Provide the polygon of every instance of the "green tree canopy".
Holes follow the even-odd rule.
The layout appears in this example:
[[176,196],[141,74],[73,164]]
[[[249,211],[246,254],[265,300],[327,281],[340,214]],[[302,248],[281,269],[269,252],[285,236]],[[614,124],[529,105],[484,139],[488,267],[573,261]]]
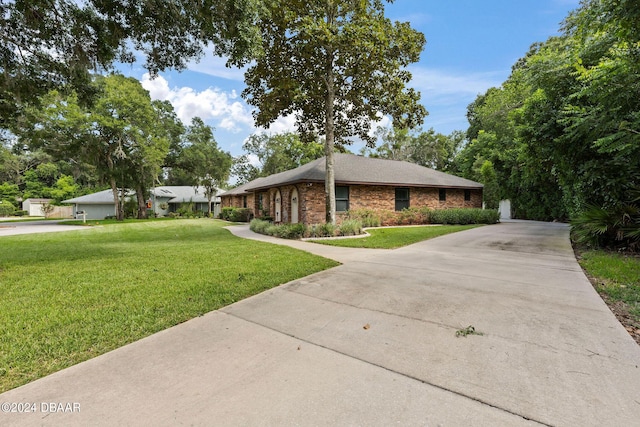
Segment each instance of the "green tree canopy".
[[111,70],[115,61],[130,63],[136,61],[136,54],[142,54],[146,67],[152,75],[166,68],[183,69],[189,60],[200,57],[205,48],[211,48],[214,53],[227,56],[232,64],[241,64],[253,55],[258,47],[258,31],[253,25],[260,2],[256,0],[223,0],[194,2],[189,0],[84,0],[32,0],[0,2],[0,102],[0,129],[6,129],[17,116],[25,102],[36,101],[38,97],[55,88],[60,89],[68,85],[80,95],[79,100],[83,101],[95,93],[89,71]]
[[470,124],[467,134],[469,142],[456,160],[456,169],[465,176],[478,179],[479,165],[488,160],[493,164],[502,197],[510,198],[517,216],[534,219],[564,218],[575,215],[592,205],[614,207],[628,199],[628,193],[640,181],[640,51],[638,47],[638,13],[634,1],[588,0],[567,18],[561,35],[533,45],[530,51],[514,65],[512,73],[500,88],[490,89],[469,106],[468,116]]
[[233,158],[229,153],[220,150],[213,134],[213,129],[202,121],[199,117],[195,117],[187,128],[184,137],[185,144],[182,149],[173,173],[175,178],[180,180],[182,184],[187,184],[196,187],[203,186],[208,202],[208,214],[212,215],[212,199],[220,188],[225,185],[229,177]]
[[302,3],[296,0],[267,0],[263,3],[267,14],[257,24],[261,36],[263,53],[248,70],[245,77],[247,88],[243,93],[249,104],[257,107],[255,117],[257,125],[267,127],[282,115],[295,114],[297,129],[305,141],[315,141],[320,136],[325,137],[327,222],[335,222],[335,196],[333,162],[334,143],[349,143],[349,138],[355,136],[371,142],[370,129],[371,123],[379,118],[380,114],[391,114],[395,126],[410,128],[420,124],[427,111],[418,103],[419,93],[405,87],[412,77],[405,66],[417,61],[425,43],[424,35],[412,29],[408,23],[392,22],[384,16],[384,6],[381,0],[352,1],[348,0],[319,0]]
[[266,176],[296,168],[321,157],[325,154],[323,144],[316,142],[303,142],[298,134],[290,132],[277,134],[270,134],[262,133],[251,135],[243,145],[243,150],[250,155],[256,156],[261,166],[259,176]]
[[138,217],[146,217],[146,200],[148,189],[154,182],[159,173],[169,149],[169,140],[160,120],[160,112],[155,110],[148,93],[137,80],[119,75],[113,75],[97,79],[95,83],[99,96],[93,108],[89,110],[82,108],[75,93],[65,97],[56,91],[49,93],[43,100],[44,109],[34,108],[30,111],[30,126],[21,133],[29,142],[33,149],[42,149],[57,159],[71,159],[92,164],[103,181],[108,182],[113,192],[119,220],[123,218],[123,202],[125,188],[135,189],[138,201]]
[[456,130],[449,135],[438,133],[432,128],[427,131],[389,128],[379,128],[376,132],[382,143],[374,148],[365,147],[360,151],[367,156],[407,161],[437,170],[446,171],[451,167],[458,152],[464,141],[464,133]]

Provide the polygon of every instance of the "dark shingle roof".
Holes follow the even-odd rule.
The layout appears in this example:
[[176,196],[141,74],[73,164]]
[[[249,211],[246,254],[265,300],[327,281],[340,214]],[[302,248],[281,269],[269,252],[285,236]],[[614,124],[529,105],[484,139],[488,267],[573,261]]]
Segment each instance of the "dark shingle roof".
[[[204,187],[195,188],[191,186],[160,186],[150,189],[150,192],[157,197],[169,198],[168,203],[184,203],[188,202],[201,203],[205,203],[208,201],[204,193]],[[112,190],[109,189],[94,193],[66,200],[62,203],[89,204],[114,204],[114,202]],[[127,196],[132,196],[136,193],[127,189]],[[219,193],[211,200],[218,202]]]
[[[155,188],[155,195],[158,197],[163,197],[170,198],[169,203],[187,203],[191,202],[198,203],[207,203],[208,200],[205,194],[205,188],[201,186],[195,188],[191,186],[160,186]],[[220,190],[218,190],[212,200],[218,202],[219,200]]]
[[[62,203],[91,204],[114,204],[114,198],[112,190],[108,189],[94,193],[85,195],[70,199],[62,201]],[[129,196],[135,193],[129,192],[126,194]]]
[[[336,153],[334,167],[336,184],[354,184],[427,187],[478,189],[484,187],[480,183],[431,169],[409,162],[365,157],[354,155]],[[325,182],[325,158],[323,157],[297,168],[256,180],[244,185],[241,195],[248,190],[253,191],[271,187],[302,182]],[[229,191],[224,195],[230,195]]]
[[245,195],[249,193],[247,190],[249,188],[259,184],[263,180],[266,178],[262,177],[249,182],[229,190],[219,195],[222,196],[238,196]]

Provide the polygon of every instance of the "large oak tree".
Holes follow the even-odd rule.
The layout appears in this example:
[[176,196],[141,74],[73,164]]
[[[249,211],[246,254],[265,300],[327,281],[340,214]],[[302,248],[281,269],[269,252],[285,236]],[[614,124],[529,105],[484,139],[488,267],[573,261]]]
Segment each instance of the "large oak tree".
[[137,80],[119,75],[112,75],[96,80],[95,85],[99,95],[92,109],[83,109],[75,95],[64,96],[54,90],[44,97],[45,108],[30,108],[28,127],[24,128],[22,133],[29,141],[32,148],[41,149],[55,158],[93,164],[101,180],[108,182],[113,193],[117,218],[121,220],[124,215],[123,205],[126,189],[135,189],[139,217],[146,217],[146,201],[148,190],[157,178],[169,150],[168,131],[162,127],[162,111],[157,110],[148,93]]
[[298,131],[305,140],[317,141],[319,136],[325,137],[327,222],[335,223],[334,144],[350,143],[349,138],[356,136],[371,142],[371,123],[380,118],[380,114],[390,115],[398,128],[410,128],[420,124],[427,112],[419,102],[419,93],[406,87],[412,77],[405,66],[417,61],[425,43],[423,34],[412,29],[408,23],[392,22],[385,17],[383,1],[379,0],[265,0],[264,15],[258,22],[263,52],[248,70],[245,77],[247,88],[243,93],[249,104],[257,107],[255,118],[257,125],[267,127],[282,115],[295,114]]
[[204,123],[201,118],[195,117],[187,128],[184,137],[184,143],[174,171],[174,178],[180,179],[182,183],[191,185],[197,188],[202,186],[208,201],[208,215],[212,216],[212,200],[220,189],[227,181],[229,177],[233,159],[229,153],[220,149],[214,137],[212,128]]
[[111,70],[114,62],[133,63],[139,55],[152,75],[166,68],[184,69],[189,61],[200,57],[206,49],[211,49],[217,54],[228,56],[230,64],[239,64],[255,54],[258,32],[252,24],[258,11],[259,0],[204,0],[195,2],[191,0],[17,0],[8,2],[0,2],[0,129],[7,129],[20,114],[25,103],[34,102],[49,90],[71,87],[78,93],[80,101],[88,101],[94,93],[89,72]]

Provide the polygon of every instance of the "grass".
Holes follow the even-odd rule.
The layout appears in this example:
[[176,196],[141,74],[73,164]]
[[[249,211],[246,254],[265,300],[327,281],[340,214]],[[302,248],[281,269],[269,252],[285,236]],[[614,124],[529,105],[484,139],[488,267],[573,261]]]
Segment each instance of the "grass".
[[466,337],[469,335],[475,335],[482,336],[485,334],[482,332],[480,332],[476,330],[474,326],[470,325],[468,327],[457,330],[455,336],[458,337]]
[[620,301],[626,303],[630,314],[638,325],[640,325],[640,257],[602,251],[586,251],[581,254],[580,263],[590,276],[597,279],[597,287],[598,291],[604,294],[609,298],[615,301]]
[[81,219],[69,220],[64,220],[64,225],[72,225],[95,226],[111,225],[122,224],[140,223],[142,222],[147,223],[151,222],[166,221],[176,221],[180,220],[176,218],[162,217],[157,218],[141,219],[127,219],[120,221],[113,219],[93,220],[87,219],[86,222]]
[[446,226],[433,226],[399,227],[368,229],[369,237],[330,240],[311,240],[311,242],[343,247],[362,248],[392,249],[408,245],[447,234],[478,227],[481,225],[448,225]]
[[338,265],[333,261],[290,248],[237,238],[221,227],[229,223],[210,220],[176,220],[172,221],[135,222],[84,229],[77,231],[2,237],[0,248],[0,393],[124,345],[154,333],[291,280]]

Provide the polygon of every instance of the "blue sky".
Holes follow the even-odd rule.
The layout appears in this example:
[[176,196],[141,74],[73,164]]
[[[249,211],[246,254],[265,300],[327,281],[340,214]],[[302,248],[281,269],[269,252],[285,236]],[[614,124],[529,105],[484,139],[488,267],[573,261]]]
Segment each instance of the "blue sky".
[[[524,56],[534,42],[543,41],[558,33],[561,22],[569,12],[579,6],[578,0],[397,0],[392,4],[386,4],[386,15],[393,20],[409,21],[415,29],[424,33],[428,42],[419,62],[409,68],[413,75],[412,86],[421,92],[423,104],[430,113],[423,124],[423,129],[434,128],[436,132],[448,134],[454,130],[467,130],[466,106],[492,86],[498,86],[509,76],[511,67],[518,59]],[[242,145],[245,139],[255,132],[265,131],[254,126],[250,108],[240,96],[244,87],[242,70],[225,68],[224,59],[208,56],[197,62],[193,62],[187,71],[161,73],[157,79],[150,80],[142,68],[136,66],[120,69],[127,75],[140,79],[153,98],[170,100],[179,116],[187,125],[194,116],[198,116],[215,129],[214,135],[221,148],[235,156],[243,154]],[[268,131],[274,133],[294,129],[293,117],[279,119]],[[383,120],[382,125],[390,124],[388,120]],[[352,150],[357,151],[360,147],[354,146]]]

